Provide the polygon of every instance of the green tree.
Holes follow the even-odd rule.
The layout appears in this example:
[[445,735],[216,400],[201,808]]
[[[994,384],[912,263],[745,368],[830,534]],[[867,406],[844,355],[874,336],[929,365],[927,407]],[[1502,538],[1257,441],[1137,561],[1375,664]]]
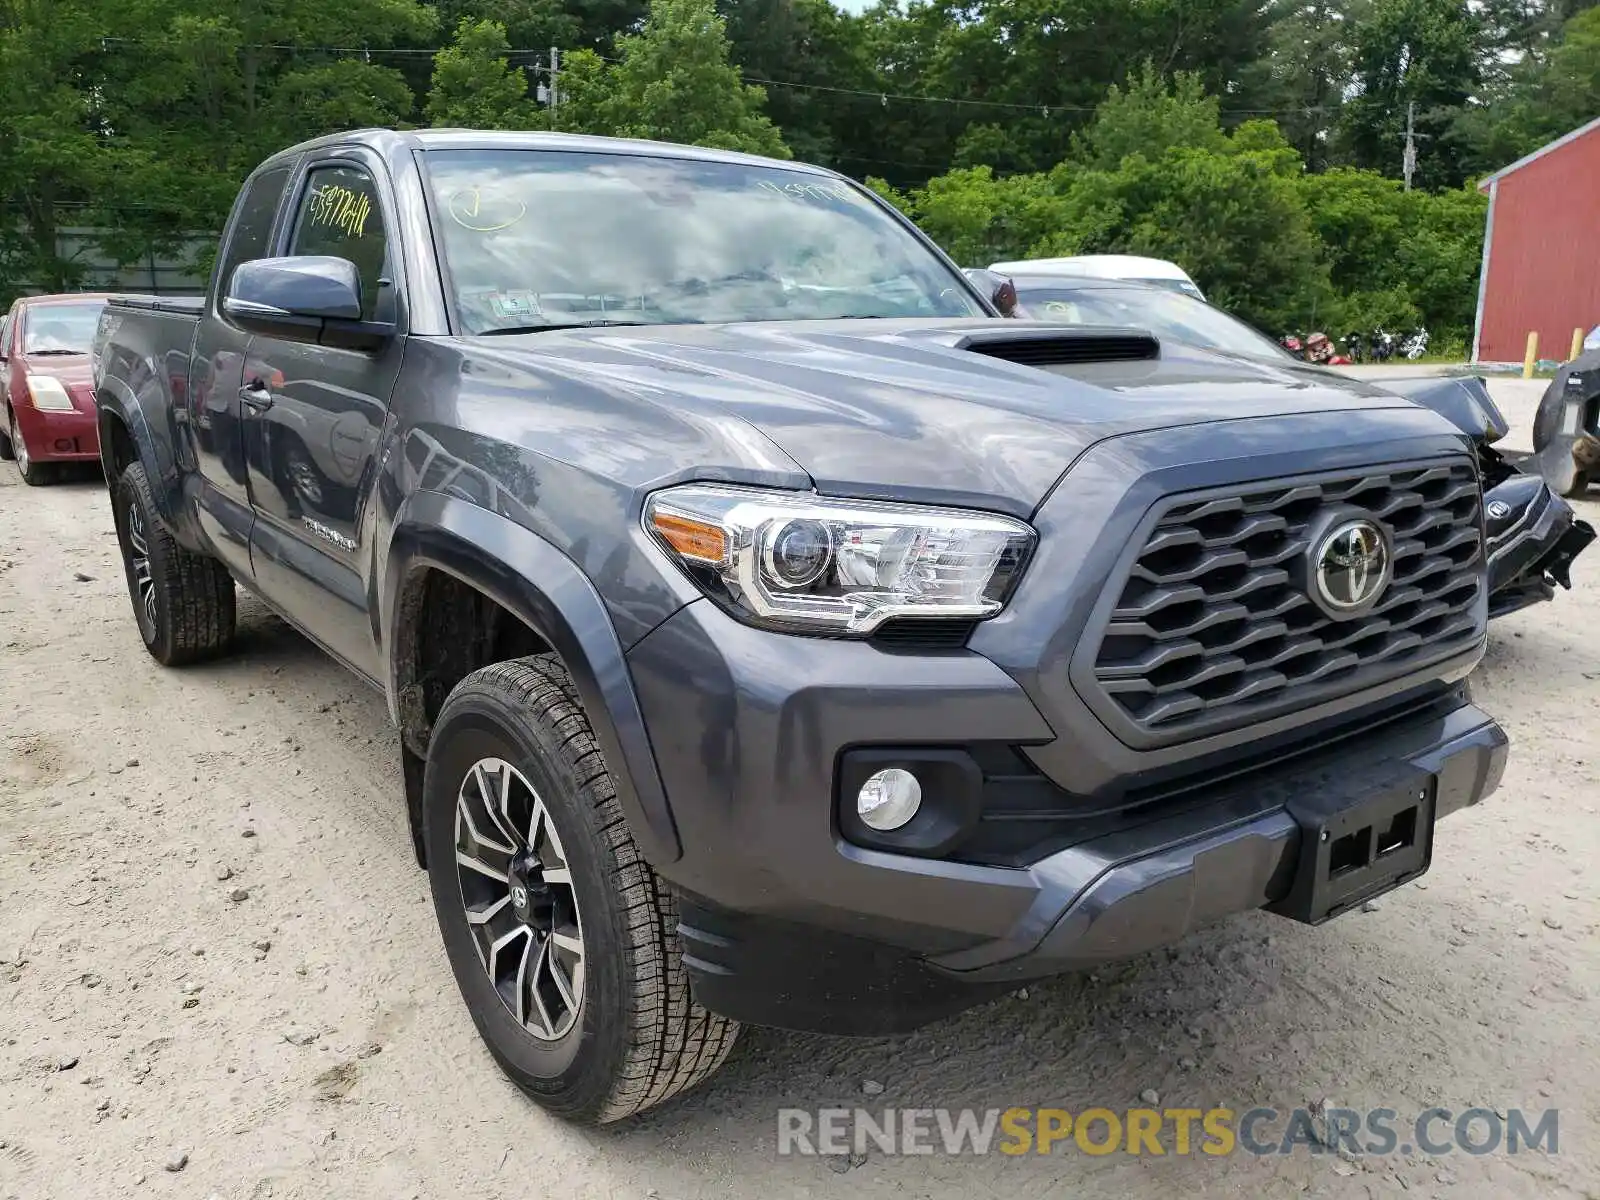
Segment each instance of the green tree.
[[1564,26],[1561,39],[1549,55],[1549,64],[1540,88],[1547,106],[1547,128],[1563,132],[1576,127],[1600,114],[1600,6],[1577,14]]
[[855,143],[869,103],[876,107],[878,99],[849,94],[874,88],[876,77],[863,19],[840,11],[830,0],[719,0],[718,9],[725,19],[731,59],[749,77],[776,81],[767,91],[765,110],[797,157],[831,166],[840,162],[839,151]]
[[1427,138],[1419,151],[1415,179],[1424,187],[1455,187],[1465,180],[1465,169],[1457,143],[1446,135],[1476,89],[1483,57],[1483,28],[1465,0],[1375,0],[1351,33],[1355,94],[1344,104],[1339,139],[1351,163],[1393,175],[1401,174],[1403,136],[1410,104],[1416,104],[1416,129]]
[[1461,145],[1464,160],[1472,173],[1482,175],[1504,166],[1600,114],[1600,6],[1573,15],[1555,36],[1522,59],[1489,102],[1466,110],[1457,121],[1451,135]]
[[0,0],[0,78],[6,82],[0,113],[0,208],[6,228],[0,239],[0,283],[9,294],[25,283],[49,290],[70,290],[82,284],[84,266],[76,257],[63,257],[60,236],[66,227],[116,224],[137,227],[152,189],[148,180],[155,161],[151,148],[130,145],[115,137],[93,84],[103,26],[96,5],[85,0]]
[[609,135],[614,133],[608,108],[611,96],[610,67],[594,50],[582,49],[562,58],[559,76],[559,104],[547,114],[551,127],[557,131]]
[[[1121,226],[1082,250],[1144,254],[1176,261],[1196,279],[1214,303],[1263,329],[1275,331],[1314,320],[1330,299],[1331,289],[1293,177],[1286,175],[1274,153],[1253,151],[1219,153],[1202,149],[1172,148],[1155,161],[1133,155],[1116,174],[1111,189],[1124,216]],[[1095,200],[1091,189],[1086,197],[1069,195],[1069,200]]]
[[1348,37],[1350,25],[1343,0],[1277,0],[1268,10],[1267,51],[1243,72],[1260,104],[1276,110],[1286,139],[1301,155],[1309,169],[1318,170],[1327,164],[1329,135],[1337,127],[1344,91],[1350,78]]
[[1399,274],[1421,318],[1442,341],[1465,345],[1470,337],[1476,309],[1477,290],[1488,200],[1470,184],[1462,188],[1434,193],[1415,191],[1405,195],[1408,235],[1401,240],[1397,254]]
[[762,110],[766,95],[762,88],[743,83],[740,70],[729,61],[729,46],[724,25],[711,0],[652,0],[642,32],[618,39],[619,62],[605,74],[606,94],[595,116],[615,135],[711,146],[782,157],[790,154],[775,126]]
[[457,25],[452,44],[435,56],[432,80],[424,111],[429,122],[435,126],[492,129],[527,129],[543,122],[528,96],[526,75],[509,63],[509,48],[505,26],[490,20],[473,21],[465,18]]
[[1017,257],[1057,229],[1063,220],[1063,201],[1044,174],[1026,174],[997,178],[990,167],[958,169],[934,179],[911,195],[911,210],[922,229],[963,266],[982,267],[999,259]]
[[393,127],[409,121],[416,101],[403,75],[393,69],[347,59],[327,62],[287,72],[276,81],[263,105],[264,120],[276,130],[311,127],[323,131],[377,127]]
[[1198,74],[1180,73],[1170,80],[1160,74],[1147,59],[1139,73],[1129,78],[1125,88],[1114,84],[1098,107],[1093,121],[1073,142],[1075,160],[1092,169],[1115,170],[1125,158],[1138,153],[1148,158],[1160,157],[1167,149],[1180,147],[1217,151],[1227,144],[1220,125],[1220,108],[1216,97],[1207,95]]

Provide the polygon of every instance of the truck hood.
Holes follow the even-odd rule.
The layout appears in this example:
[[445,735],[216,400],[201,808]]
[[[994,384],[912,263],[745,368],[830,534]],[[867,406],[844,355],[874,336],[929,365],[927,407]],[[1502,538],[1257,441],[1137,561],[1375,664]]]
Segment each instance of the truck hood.
[[[593,328],[474,339],[474,352],[514,372],[564,379],[663,407],[697,428],[736,425],[705,450],[712,459],[751,442],[752,430],[799,466],[822,493],[966,503],[1025,514],[1032,511],[1076,458],[1104,439],[1152,429],[1331,410],[1416,409],[1409,400],[1346,377],[1166,345],[1156,358],[1101,362],[1089,342],[1149,337],[1136,331],[1067,330],[1049,323],[980,319],[963,321],[871,320]],[[1064,339],[1081,343],[1063,356],[1081,361],[1026,365],[996,357],[998,341]],[[704,461],[706,469],[739,469],[736,462]]]

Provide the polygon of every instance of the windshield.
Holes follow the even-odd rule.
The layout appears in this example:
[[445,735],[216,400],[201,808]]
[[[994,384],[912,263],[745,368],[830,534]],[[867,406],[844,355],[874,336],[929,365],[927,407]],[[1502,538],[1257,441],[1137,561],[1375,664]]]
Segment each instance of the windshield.
[[88,354],[104,304],[103,300],[94,302],[40,305],[27,309],[23,353],[28,354],[72,353]]
[[1236,355],[1277,360],[1291,358],[1282,348],[1244,323],[1199,300],[1177,291],[1136,288],[1074,288],[1060,285],[1030,286],[1019,280],[1016,290],[1026,317],[1069,325],[1106,325],[1147,329],[1161,339],[1168,339]]
[[468,333],[606,323],[777,321],[855,317],[961,317],[985,315],[961,280],[861,189],[832,177],[760,165],[607,154],[514,150],[428,151],[425,161],[459,322]]

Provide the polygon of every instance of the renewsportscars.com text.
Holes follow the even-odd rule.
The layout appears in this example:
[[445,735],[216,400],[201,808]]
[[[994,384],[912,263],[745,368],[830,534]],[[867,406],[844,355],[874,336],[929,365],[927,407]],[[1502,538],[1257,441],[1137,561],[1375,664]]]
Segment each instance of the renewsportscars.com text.
[[1013,1107],[1009,1109],[887,1108],[781,1109],[776,1116],[779,1155],[849,1155],[869,1152],[904,1155],[1020,1155],[1076,1152],[1092,1155],[1270,1155],[1344,1153],[1362,1156],[1520,1153],[1526,1150],[1559,1153],[1559,1110],[1429,1108],[1408,1119],[1388,1107],[1362,1110],[1327,1107],[1314,1114],[1311,1109],[1133,1108],[1123,1110]]

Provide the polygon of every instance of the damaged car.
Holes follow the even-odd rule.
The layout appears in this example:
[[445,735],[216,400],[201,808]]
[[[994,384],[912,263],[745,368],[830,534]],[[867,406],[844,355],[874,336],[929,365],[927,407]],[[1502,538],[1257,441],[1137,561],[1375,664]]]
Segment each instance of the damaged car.
[[1600,347],[1595,347],[1560,367],[1543,396],[1535,417],[1532,466],[1551,487],[1570,498],[1585,496],[1592,480],[1600,476]]
[[1004,315],[1079,326],[1106,326],[1149,330],[1160,339],[1197,346],[1362,394],[1395,393],[1437,411],[1473,438],[1482,471],[1489,566],[1491,617],[1503,616],[1554,597],[1556,587],[1571,589],[1570,566],[1595,538],[1595,532],[1556,492],[1578,496],[1588,485],[1589,473],[1600,474],[1600,351],[1592,352],[1563,369],[1542,403],[1535,429],[1538,474],[1525,473],[1495,447],[1510,428],[1480,377],[1408,378],[1364,382],[1305,363],[1244,322],[1191,295],[1128,280],[1071,276],[1006,275],[970,269],[967,276],[984,288]]

